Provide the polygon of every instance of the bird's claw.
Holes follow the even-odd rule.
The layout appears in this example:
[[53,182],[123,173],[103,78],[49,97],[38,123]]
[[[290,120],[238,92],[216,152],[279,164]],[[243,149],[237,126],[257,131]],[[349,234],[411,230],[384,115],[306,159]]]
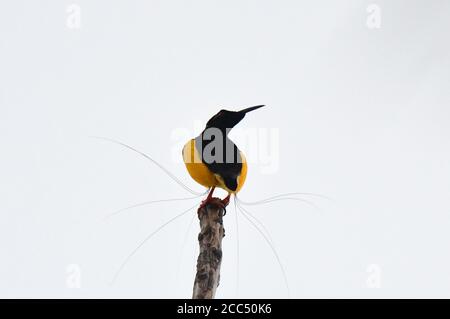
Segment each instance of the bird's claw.
[[226,214],[226,208],[228,205],[230,201],[230,195],[227,196],[227,197],[220,201],[221,207],[223,210],[224,211],[223,216],[227,215]]
[[222,200],[218,198],[215,198],[209,197],[202,201],[200,205],[199,210],[205,208],[208,204],[212,204],[217,206],[223,210],[223,216],[227,215],[226,214],[226,208],[228,205],[230,201],[230,196],[228,196]]

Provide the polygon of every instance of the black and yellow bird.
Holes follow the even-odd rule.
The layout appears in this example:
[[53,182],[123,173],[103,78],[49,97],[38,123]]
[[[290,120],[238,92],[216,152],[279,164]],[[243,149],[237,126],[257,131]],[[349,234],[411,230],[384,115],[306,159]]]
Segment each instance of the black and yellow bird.
[[215,188],[218,187],[223,189],[228,192],[228,196],[221,201],[226,206],[229,202],[231,194],[235,194],[239,192],[245,183],[247,172],[247,163],[244,155],[232,141],[228,137],[229,131],[243,119],[248,112],[255,110],[265,105],[258,105],[238,111],[221,110],[208,121],[205,128],[201,134],[197,137],[188,141],[183,148],[183,159],[188,172],[193,179],[200,184],[210,189],[208,196],[201,205],[207,204],[212,197]]

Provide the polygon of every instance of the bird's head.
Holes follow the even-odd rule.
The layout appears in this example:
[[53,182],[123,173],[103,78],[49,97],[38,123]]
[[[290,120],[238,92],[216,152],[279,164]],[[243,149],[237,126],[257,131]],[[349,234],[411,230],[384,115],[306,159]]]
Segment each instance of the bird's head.
[[222,109],[208,121],[206,125],[206,129],[211,128],[217,128],[222,130],[231,129],[236,125],[244,118],[246,113],[255,110],[264,106],[265,105],[259,105],[244,109],[240,111],[231,111]]

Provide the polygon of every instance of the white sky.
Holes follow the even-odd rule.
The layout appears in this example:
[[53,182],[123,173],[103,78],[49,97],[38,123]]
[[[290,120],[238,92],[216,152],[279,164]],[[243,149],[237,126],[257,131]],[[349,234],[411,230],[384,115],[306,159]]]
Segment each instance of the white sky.
[[[93,135],[117,139],[140,149],[156,159],[191,188],[202,190],[188,175],[182,163],[173,160],[185,138],[194,137],[208,119],[221,108],[237,109],[263,103],[268,107],[249,114],[238,126],[244,130],[262,129],[280,134],[270,145],[268,158],[255,157],[238,129],[234,134],[237,145],[252,155],[247,182],[239,197],[244,201],[253,201],[286,192],[315,192],[334,198],[330,201],[312,197],[320,211],[295,200],[246,207],[267,226],[286,271],[292,297],[450,297],[450,257],[448,252],[450,221],[450,47],[448,39],[450,5],[448,1],[282,1],[78,1],[81,20],[80,29],[67,27],[69,1],[30,1],[6,1],[0,11],[0,233],[0,297],[191,297],[198,246],[196,238],[199,229],[197,218],[189,229],[192,212],[163,230],[137,252],[111,287],[110,283],[123,259],[150,233],[161,224],[200,200],[160,203],[130,210],[105,222],[104,216],[126,206],[148,200],[191,196],[148,161],[116,145],[88,138]],[[280,269],[267,244],[241,215],[239,219],[239,264],[237,268],[235,209],[230,205],[226,218],[221,283],[216,297],[287,297]],[[380,29],[367,28],[368,4],[375,3],[382,9]],[[276,169],[267,170],[267,159]]]

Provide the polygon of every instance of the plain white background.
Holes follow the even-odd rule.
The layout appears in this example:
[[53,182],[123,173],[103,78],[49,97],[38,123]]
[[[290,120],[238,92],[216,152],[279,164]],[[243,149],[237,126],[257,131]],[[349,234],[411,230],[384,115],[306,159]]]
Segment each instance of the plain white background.
[[[182,163],[172,160],[180,143],[179,130],[198,134],[197,123],[204,123],[222,107],[233,110],[262,103],[268,106],[247,116],[238,127],[276,129],[280,140],[270,149],[278,165],[274,172],[263,171],[267,163],[252,157],[247,183],[239,196],[243,201],[253,201],[286,192],[316,192],[333,198],[333,202],[312,197],[320,211],[298,201],[283,201],[247,208],[267,226],[285,268],[292,297],[450,297],[450,206],[449,202],[450,182],[450,48],[448,38],[450,5],[448,1],[198,1],[78,1],[80,26],[73,26],[71,1],[2,1],[0,13],[0,297],[190,297],[195,270],[198,226],[194,211],[166,227],[135,254],[113,285],[109,284],[121,263],[142,239],[167,220],[200,201],[200,199],[155,204],[130,210],[105,221],[105,215],[141,201],[191,196],[154,165],[122,147],[88,137],[94,135],[118,139],[149,154],[195,191],[203,190],[190,179]],[[217,297],[287,297],[279,265],[264,240],[241,216],[239,220],[239,266],[237,260],[235,212],[231,204],[225,219],[226,232],[221,279]],[[369,28],[367,7],[374,2],[381,10],[380,28]]]

